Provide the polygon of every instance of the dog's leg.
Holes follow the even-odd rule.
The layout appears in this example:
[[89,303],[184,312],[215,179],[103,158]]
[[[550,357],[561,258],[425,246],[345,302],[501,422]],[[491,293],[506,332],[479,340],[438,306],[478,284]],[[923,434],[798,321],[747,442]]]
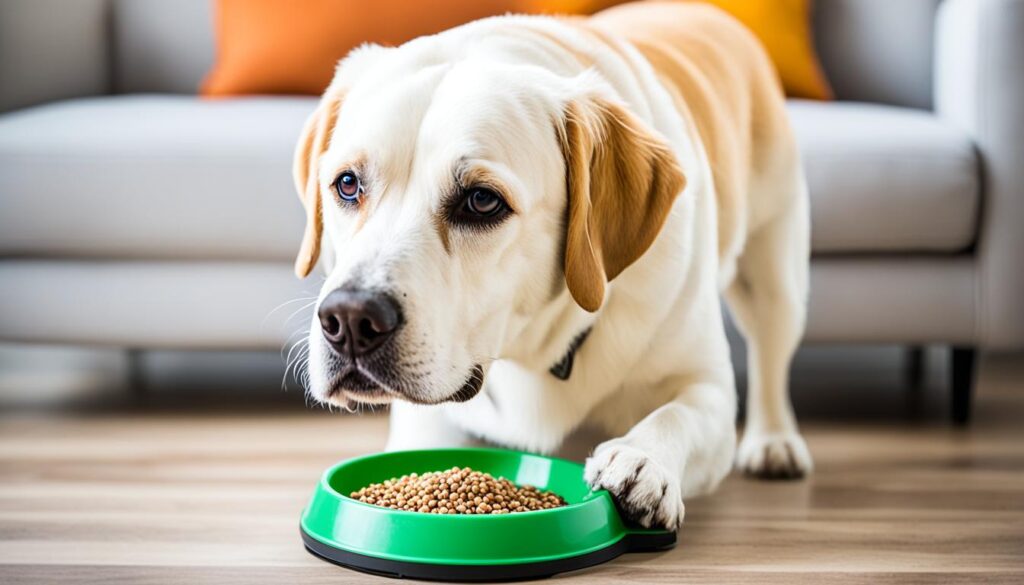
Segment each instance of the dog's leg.
[[804,441],[799,433],[789,395],[788,374],[790,363],[804,330],[809,267],[808,220],[806,188],[801,186],[802,192],[786,212],[751,235],[739,260],[736,279],[726,291],[725,296],[732,314],[747,342],[748,356],[748,393],[745,432],[737,453],[737,467],[748,474],[769,478],[794,478],[803,476],[812,470],[812,460]]
[[477,443],[470,436],[447,419],[442,407],[431,405],[417,405],[402,401],[394,401],[390,407],[389,434],[386,446],[386,451],[469,446]]
[[598,446],[586,463],[585,478],[592,487],[608,489],[630,519],[648,527],[678,528],[684,517],[684,499],[710,491],[726,476],[731,468],[736,439],[735,427],[736,397],[732,384],[694,383],[685,386],[675,399],[651,413],[622,437],[607,441]]

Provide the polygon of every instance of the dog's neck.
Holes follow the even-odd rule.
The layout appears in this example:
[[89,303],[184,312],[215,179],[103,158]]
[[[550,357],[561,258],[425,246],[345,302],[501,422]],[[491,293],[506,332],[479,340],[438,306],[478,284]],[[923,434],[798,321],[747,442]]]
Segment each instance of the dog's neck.
[[576,353],[586,340],[593,327],[587,327],[572,340],[564,356],[555,364],[549,370],[550,373],[560,380],[568,380],[571,375]]
[[566,289],[532,315],[506,347],[503,358],[518,362],[527,369],[563,380],[569,380],[577,354],[594,324],[597,314],[588,313],[578,306]]

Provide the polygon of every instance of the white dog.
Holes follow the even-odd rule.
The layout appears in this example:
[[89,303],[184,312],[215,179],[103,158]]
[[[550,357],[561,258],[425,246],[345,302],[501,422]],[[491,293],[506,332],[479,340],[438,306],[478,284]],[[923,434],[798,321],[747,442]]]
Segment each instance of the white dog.
[[[645,526],[678,527],[684,515],[683,499],[712,490],[733,465],[760,476],[801,476],[812,468],[789,403],[786,374],[804,325],[809,237],[807,194],[777,77],[757,41],[734,20],[712,7],[682,3],[638,3],[608,10],[588,19],[509,16],[486,19],[392,48],[365,46],[348,55],[304,130],[295,159],[295,180],[309,217],[296,271],[305,277],[320,258],[327,272],[309,338],[309,392],[317,400],[343,406],[392,402],[389,449],[458,445],[475,439],[547,453],[578,427],[595,428],[615,437],[597,446],[586,465],[586,481],[610,491],[628,515]],[[734,377],[722,321],[721,292],[750,345],[750,392],[746,433],[736,454]]]

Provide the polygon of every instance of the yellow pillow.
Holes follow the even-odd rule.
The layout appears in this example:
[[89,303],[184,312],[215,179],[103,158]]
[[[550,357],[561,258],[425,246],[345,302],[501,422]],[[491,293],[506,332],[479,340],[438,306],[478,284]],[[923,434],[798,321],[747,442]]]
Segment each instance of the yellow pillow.
[[[811,24],[812,0],[686,0],[706,2],[725,10],[748,27],[761,41],[779,73],[784,88],[788,96],[823,100],[833,99],[833,92],[820,64],[814,45]],[[612,0],[535,0],[540,11],[570,14],[590,14],[623,2]]]
[[811,25],[811,0],[700,0],[717,6],[728,12],[748,27],[761,41],[778,71],[787,96],[824,100],[833,99],[833,93],[821,66],[814,46]]

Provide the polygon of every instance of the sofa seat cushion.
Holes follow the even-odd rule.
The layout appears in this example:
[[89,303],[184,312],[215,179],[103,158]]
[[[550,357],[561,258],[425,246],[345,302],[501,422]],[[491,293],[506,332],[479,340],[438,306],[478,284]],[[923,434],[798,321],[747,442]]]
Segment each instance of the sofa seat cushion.
[[259,98],[203,100],[194,97],[137,95],[64,101],[0,116],[0,255],[135,258],[292,260],[303,231],[304,216],[291,179],[291,156],[303,123],[316,104],[316,98]]
[[959,252],[970,246],[975,239],[980,201],[979,168],[974,146],[968,136],[925,111],[859,103],[791,101],[788,108],[802,153],[811,197],[812,252],[817,253],[898,252]]
[[[206,100],[188,96],[143,96],[137,95],[65,101],[0,116],[0,255],[65,257],[292,260],[303,231],[304,215],[294,193],[290,173],[292,153],[302,123],[315,106],[316,98],[257,98]],[[862,104],[794,101],[788,106],[804,156],[812,203],[812,248],[815,253],[897,252],[956,252],[970,246],[975,236],[979,199],[977,159],[970,139],[926,112]]]

